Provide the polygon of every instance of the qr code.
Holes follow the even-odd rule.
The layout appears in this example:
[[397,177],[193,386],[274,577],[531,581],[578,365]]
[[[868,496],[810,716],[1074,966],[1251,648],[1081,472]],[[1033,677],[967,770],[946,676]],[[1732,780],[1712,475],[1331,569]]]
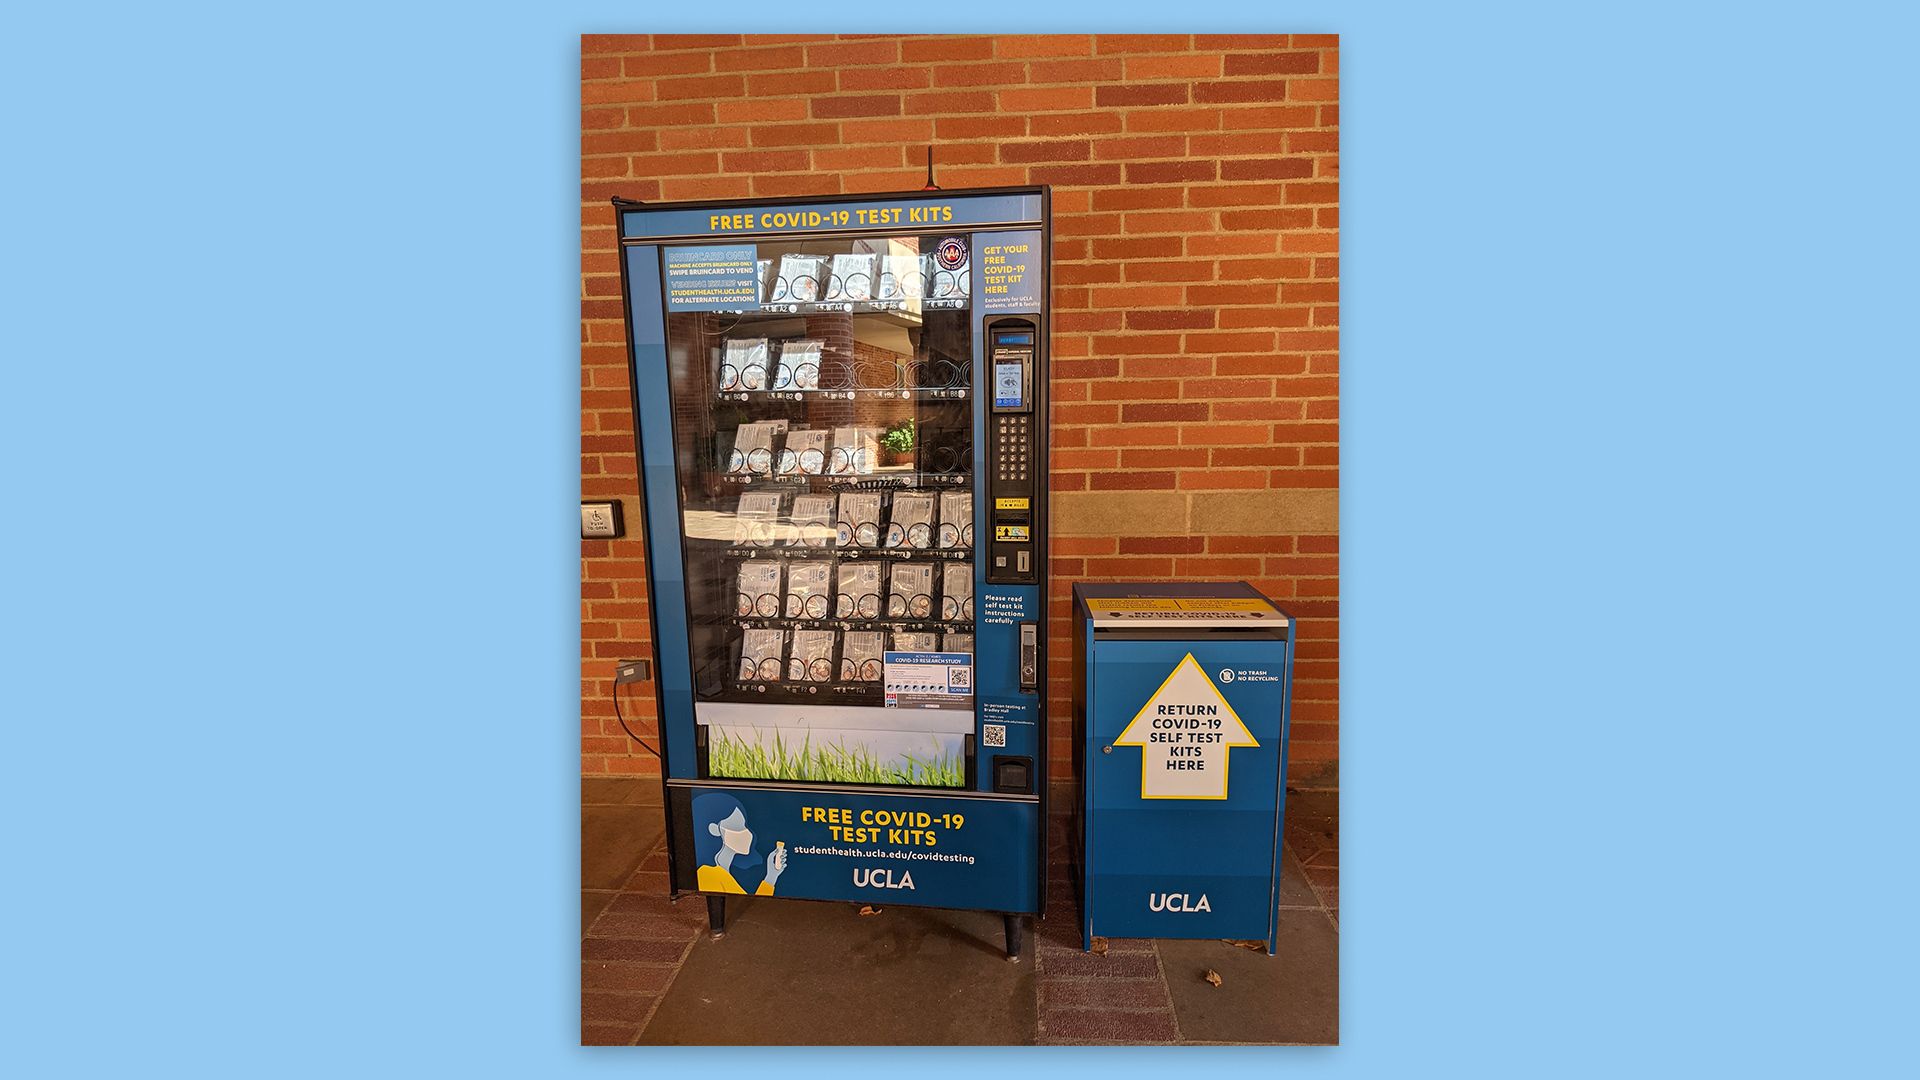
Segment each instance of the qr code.
[[971,667],[953,667],[949,673],[949,688],[964,690],[971,688]]
[[1006,729],[1004,725],[989,724],[984,726],[984,745],[991,747],[1005,748],[1006,744]]

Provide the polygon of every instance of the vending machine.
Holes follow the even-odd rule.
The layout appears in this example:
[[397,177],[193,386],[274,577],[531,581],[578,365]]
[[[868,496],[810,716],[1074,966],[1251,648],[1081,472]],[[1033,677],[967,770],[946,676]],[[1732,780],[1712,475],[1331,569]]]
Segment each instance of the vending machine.
[[615,199],[639,459],[673,891],[705,894],[713,931],[723,931],[728,895],[977,909],[1004,914],[1008,955],[1017,958],[1023,917],[1044,910],[1047,734],[1045,709],[1047,376],[1050,198],[1045,186],[805,199],[649,204]]

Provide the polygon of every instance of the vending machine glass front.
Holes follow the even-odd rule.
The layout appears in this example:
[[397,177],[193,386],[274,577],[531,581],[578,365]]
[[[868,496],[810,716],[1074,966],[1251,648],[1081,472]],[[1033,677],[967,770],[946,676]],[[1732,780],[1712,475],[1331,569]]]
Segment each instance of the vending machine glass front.
[[[744,242],[732,250],[732,287],[758,293],[730,308],[724,296],[702,310],[667,310],[666,342],[682,528],[695,719],[703,736],[700,772],[705,777],[960,788],[969,784],[974,617],[974,377],[968,234],[780,238]],[[667,245],[661,255],[668,281],[703,272],[714,248]],[[753,284],[741,284],[746,247],[752,247]]]

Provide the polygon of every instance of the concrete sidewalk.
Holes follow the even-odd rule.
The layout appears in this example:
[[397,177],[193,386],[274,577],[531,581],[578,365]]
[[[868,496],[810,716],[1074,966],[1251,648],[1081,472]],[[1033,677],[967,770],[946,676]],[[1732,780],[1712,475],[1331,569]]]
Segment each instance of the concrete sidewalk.
[[669,903],[659,784],[655,781],[594,778],[582,781],[582,1040],[583,1044],[884,1045],[1326,1043],[1337,1042],[1337,790],[1289,791],[1278,956],[1218,941],[1111,940],[1104,955],[1081,952],[1075,898],[1065,862],[1065,816],[1051,822],[1048,912],[1036,923],[1017,964],[1004,958],[1000,917],[991,914],[893,906],[862,917],[858,905],[748,897],[729,900],[727,934],[715,940],[706,933],[704,902],[692,894]]

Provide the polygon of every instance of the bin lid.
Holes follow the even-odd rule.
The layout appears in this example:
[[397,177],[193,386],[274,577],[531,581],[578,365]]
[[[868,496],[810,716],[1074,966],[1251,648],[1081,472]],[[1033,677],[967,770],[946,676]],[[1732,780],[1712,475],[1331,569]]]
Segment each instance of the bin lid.
[[1073,593],[1095,629],[1137,628],[1242,629],[1288,627],[1290,619],[1260,592],[1244,582],[1159,582],[1151,583],[1077,583]]

